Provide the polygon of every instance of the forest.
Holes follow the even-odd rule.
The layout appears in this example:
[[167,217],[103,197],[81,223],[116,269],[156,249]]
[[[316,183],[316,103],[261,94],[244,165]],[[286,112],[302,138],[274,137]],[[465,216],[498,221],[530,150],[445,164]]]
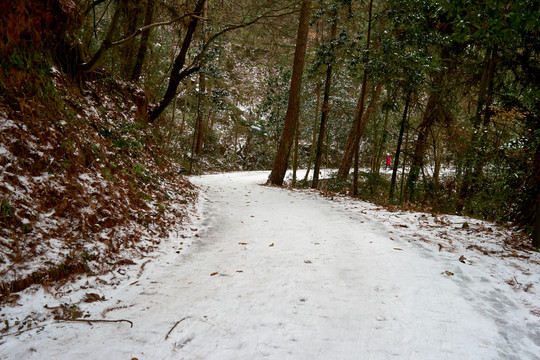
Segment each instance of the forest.
[[[165,206],[151,206],[147,214],[133,208],[155,200],[166,204],[173,196],[164,191],[163,182],[178,190],[182,199],[193,197],[191,187],[182,175],[241,170],[272,170],[268,184],[343,193],[392,208],[413,209],[434,213],[465,215],[519,227],[535,247],[540,247],[540,61],[540,2],[529,0],[492,0],[456,2],[445,0],[143,0],[19,0],[0,3],[0,120],[2,181],[0,185],[3,259],[21,260],[38,246],[29,234],[40,230],[32,226],[46,209],[55,209],[54,216],[63,217],[86,205],[103,212],[100,220],[83,214],[73,215],[74,238],[88,231],[94,234],[130,220],[146,226],[153,222],[163,232]],[[75,184],[75,180],[91,170],[115,189],[92,193]],[[56,176],[62,185],[44,192],[36,179],[43,173]],[[17,175],[29,175],[36,185],[28,197],[17,197],[14,189],[26,185]],[[320,178],[320,169],[336,169],[331,178]],[[308,169],[305,177],[297,176],[297,169]],[[39,201],[43,209],[32,209],[31,203]],[[286,169],[293,169],[292,177],[285,178]],[[384,169],[389,156],[392,170]]]

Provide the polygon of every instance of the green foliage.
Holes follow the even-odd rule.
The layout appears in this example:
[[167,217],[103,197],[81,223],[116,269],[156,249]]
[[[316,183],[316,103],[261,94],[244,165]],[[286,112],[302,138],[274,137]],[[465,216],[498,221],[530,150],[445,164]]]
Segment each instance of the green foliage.
[[3,218],[10,218],[14,216],[13,210],[11,206],[7,201],[3,200],[0,203],[0,214],[2,217]]

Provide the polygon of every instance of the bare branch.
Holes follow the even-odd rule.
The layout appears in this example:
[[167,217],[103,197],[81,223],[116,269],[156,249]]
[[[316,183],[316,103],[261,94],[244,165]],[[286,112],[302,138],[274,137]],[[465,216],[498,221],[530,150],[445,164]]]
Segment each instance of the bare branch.
[[142,27],[138,29],[132,34],[126,38],[116,41],[110,43],[110,46],[116,46],[120,45],[129,41],[135,37],[141,34],[145,31],[155,27],[169,25],[179,21],[187,17],[195,17],[202,20],[206,20],[194,14],[189,13],[169,21],[159,22],[147,25]]
[[178,324],[187,319],[185,317],[175,323],[166,335],[165,338],[165,340],[167,340],[170,334],[175,328]]
[[59,318],[58,321],[65,322],[87,322],[90,326],[94,322],[119,323],[117,322],[126,322],[130,324],[130,327],[133,327],[133,322],[129,320],[121,319],[115,320],[95,319],[75,319],[63,318]]
[[228,32],[241,28],[247,27],[256,23],[264,19],[276,18],[285,16],[293,14],[298,12],[300,10],[292,10],[288,12],[284,13],[274,14],[270,15],[270,14],[292,7],[290,6],[284,8],[276,10],[271,10],[261,15],[250,21],[237,24],[232,24],[223,29],[210,37],[203,46],[201,52],[196,56],[188,67],[184,71],[196,65],[206,53],[208,49],[212,42],[220,36]]

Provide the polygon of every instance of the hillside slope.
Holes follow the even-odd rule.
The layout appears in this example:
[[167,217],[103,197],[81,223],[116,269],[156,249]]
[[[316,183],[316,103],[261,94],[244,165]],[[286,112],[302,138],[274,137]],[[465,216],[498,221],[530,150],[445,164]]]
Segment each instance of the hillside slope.
[[54,88],[37,98],[20,97],[17,102],[0,95],[0,287],[3,298],[34,283],[50,284],[72,273],[81,272],[99,273],[113,269],[118,265],[146,255],[172,228],[179,227],[188,211],[188,204],[198,196],[195,188],[180,173],[181,169],[162,152],[159,134],[144,119],[145,93],[127,84],[121,84],[103,74],[98,78],[86,81],[82,87],[75,86],[54,67],[50,71]]

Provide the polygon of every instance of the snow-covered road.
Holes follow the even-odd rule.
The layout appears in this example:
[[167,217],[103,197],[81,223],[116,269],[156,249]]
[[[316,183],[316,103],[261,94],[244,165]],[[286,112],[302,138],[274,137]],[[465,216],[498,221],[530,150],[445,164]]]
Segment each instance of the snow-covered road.
[[175,245],[155,259],[110,290],[101,290],[107,301],[88,303],[84,309],[94,318],[127,319],[134,323],[132,328],[126,323],[53,322],[46,325],[41,332],[32,331],[10,338],[0,346],[0,358],[16,359],[275,359],[540,359],[540,323],[519,300],[519,296],[500,291],[500,281],[485,269],[460,263],[452,253],[436,251],[407,237],[391,236],[396,232],[387,225],[359,212],[351,211],[343,203],[324,198],[312,192],[295,192],[259,185],[266,180],[267,172],[211,175],[191,178],[203,191],[199,219],[189,228],[190,237],[174,239]]

